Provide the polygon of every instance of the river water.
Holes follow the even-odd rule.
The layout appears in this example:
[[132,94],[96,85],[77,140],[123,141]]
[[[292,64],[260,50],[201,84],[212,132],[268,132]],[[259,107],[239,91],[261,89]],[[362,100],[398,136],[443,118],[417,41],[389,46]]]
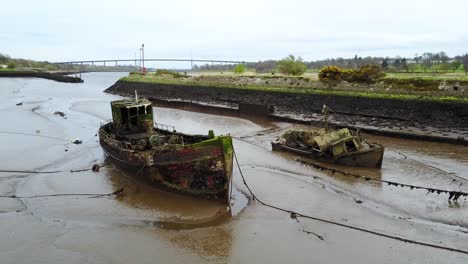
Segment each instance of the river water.
[[[0,78],[0,170],[62,171],[58,173],[32,173],[0,172],[0,195],[27,198],[0,198],[0,263],[300,263],[468,263],[468,255],[406,243],[302,218],[296,221],[287,214],[264,206],[251,199],[237,169],[234,169],[234,189],[231,212],[224,205],[155,189],[133,179],[130,173],[111,164],[96,172],[89,171],[75,172],[69,171],[90,168],[93,164],[106,162],[96,136],[99,124],[111,118],[109,102],[121,97],[102,93],[124,73],[89,73],[83,75],[85,82],[81,84],[69,84],[33,78]],[[291,124],[165,108],[154,108],[156,122],[175,126],[178,131],[189,133],[205,133],[212,128],[217,134],[230,134],[244,139],[233,141],[243,175],[256,195],[266,202],[306,214],[405,238],[468,251],[468,205],[462,197],[457,203],[448,202],[446,194],[439,195],[357,179],[300,165],[294,155],[272,152],[268,143],[283,132],[277,131]],[[468,191],[468,148],[454,145],[369,136],[371,140],[387,146],[381,171],[335,167],[341,170],[374,178],[442,189]],[[124,187],[123,196],[98,196],[90,194],[108,194]],[[69,143],[77,137],[84,142],[79,145]],[[64,112],[65,116],[53,115],[57,111]],[[57,194],[76,194],[63,196],[46,196]]]

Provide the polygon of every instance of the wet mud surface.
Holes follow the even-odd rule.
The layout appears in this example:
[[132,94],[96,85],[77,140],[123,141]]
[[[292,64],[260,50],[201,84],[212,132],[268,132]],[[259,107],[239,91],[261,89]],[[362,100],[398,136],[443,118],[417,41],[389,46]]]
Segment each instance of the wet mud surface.
[[[0,196],[31,197],[27,198],[0,198],[0,256],[3,263],[309,263],[467,263],[468,255],[409,244],[302,218],[297,222],[287,214],[263,206],[251,198],[241,179],[238,169],[234,169],[234,189],[231,212],[225,205],[156,189],[135,180],[130,172],[110,164],[99,171],[70,172],[70,170],[89,168],[96,163],[102,164],[106,161],[95,135],[100,123],[110,119],[110,101],[120,97],[103,93],[120,75],[113,73],[91,73],[82,75],[86,83],[67,84],[38,79],[0,78],[0,116],[3,121],[0,127],[0,170],[62,171],[58,173],[24,173],[0,172]],[[217,134],[230,134],[235,137],[234,145],[243,174],[256,195],[269,203],[330,220],[429,243],[468,250],[468,204],[464,199],[449,203],[446,194],[439,195],[356,179],[328,171],[321,171],[298,163],[294,155],[272,151],[269,142],[291,127],[289,123],[240,118],[176,109],[156,107],[154,111],[156,122],[175,126],[178,131],[189,133],[207,133],[211,128]],[[376,136],[368,136],[372,140],[387,146],[381,171],[333,166],[337,169],[376,178],[443,189],[468,191],[468,148],[451,144],[433,143]],[[124,194],[99,196],[122,189]],[[77,137],[83,141],[81,145],[69,144]],[[57,194],[76,194],[63,196],[43,196]],[[63,112],[65,117],[53,114],[57,111]]]

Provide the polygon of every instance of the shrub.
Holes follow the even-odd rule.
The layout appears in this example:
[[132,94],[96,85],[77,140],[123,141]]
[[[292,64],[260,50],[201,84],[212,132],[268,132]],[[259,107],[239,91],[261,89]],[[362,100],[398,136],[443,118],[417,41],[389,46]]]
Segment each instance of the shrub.
[[343,69],[336,66],[328,66],[321,69],[318,75],[320,81],[325,82],[333,82],[342,81],[347,79],[348,71]]
[[50,71],[58,70],[58,67],[54,65],[49,65],[51,64],[47,65],[43,68],[45,68],[45,70]]
[[323,82],[336,82],[343,81],[363,83],[373,83],[385,76],[385,74],[382,70],[380,66],[368,64],[363,66],[356,70],[350,70],[342,69],[336,66],[328,66],[321,69],[319,73],[319,80]]
[[385,74],[380,66],[368,64],[363,66],[357,70],[353,70],[349,71],[348,81],[352,82],[365,83],[374,83],[385,76]]
[[234,69],[234,73],[239,74],[244,73],[245,71],[245,65],[243,64],[237,64]]
[[9,69],[13,69],[16,68],[16,63],[12,61],[8,63],[7,66]]
[[155,73],[156,76],[172,76],[174,78],[179,78],[184,77],[184,75],[177,72],[165,69],[157,69]]
[[283,59],[278,62],[278,69],[281,73],[298,76],[304,74],[307,68],[306,67],[305,62],[304,64],[301,57],[299,57],[295,58],[294,55],[289,55],[289,56]]

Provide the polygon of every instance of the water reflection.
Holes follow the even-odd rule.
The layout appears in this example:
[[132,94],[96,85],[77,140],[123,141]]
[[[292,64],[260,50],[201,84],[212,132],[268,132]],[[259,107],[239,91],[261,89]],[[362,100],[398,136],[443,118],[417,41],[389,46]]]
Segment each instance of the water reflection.
[[153,187],[138,179],[132,177],[136,172],[118,167],[114,165],[110,165],[106,171],[110,183],[114,190],[124,188],[124,194],[116,197],[116,201],[123,204],[128,207],[148,211],[153,211],[162,216],[157,218],[157,220],[147,220],[139,221],[142,225],[156,227],[159,229],[183,231],[184,232],[163,232],[169,242],[178,247],[186,249],[210,261],[221,262],[226,262],[226,258],[230,256],[233,238],[232,229],[223,224],[228,223],[232,218],[232,213],[231,209],[221,202],[201,199],[195,197],[182,195]]
[[153,223],[160,228],[181,230],[179,229],[189,229],[217,225],[227,222],[231,217],[231,211],[229,206],[220,202],[216,201],[201,199],[191,196],[179,194],[150,186],[146,182],[132,177],[137,172],[112,165],[110,165],[106,172],[110,183],[115,191],[124,188],[124,194],[117,197],[117,201],[131,208],[141,209],[154,212],[163,216]]

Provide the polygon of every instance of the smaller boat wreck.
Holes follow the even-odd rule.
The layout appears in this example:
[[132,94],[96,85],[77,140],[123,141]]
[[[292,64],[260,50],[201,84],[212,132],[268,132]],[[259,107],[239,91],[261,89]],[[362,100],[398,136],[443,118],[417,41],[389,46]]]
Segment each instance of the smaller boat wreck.
[[215,136],[213,132],[209,131],[208,135],[191,135],[179,133],[167,126],[160,128],[154,126],[152,103],[146,99],[136,97],[135,99],[126,99],[111,102],[113,120],[101,126],[99,130],[100,143],[106,155],[118,165],[134,169],[136,177],[141,178],[157,186],[161,186],[174,191],[199,197],[218,200],[226,203],[230,202],[230,194],[233,156],[232,141],[231,136]]
[[328,117],[328,108],[324,105],[325,121],[325,127],[317,130],[294,130],[288,131],[275,141],[271,143],[273,150],[285,151],[297,154],[307,158],[315,159],[319,161],[338,164],[352,166],[381,168],[383,159],[384,149],[382,145],[375,143],[371,143],[364,140],[358,131],[351,131],[346,128],[335,130],[329,129],[327,121]]

